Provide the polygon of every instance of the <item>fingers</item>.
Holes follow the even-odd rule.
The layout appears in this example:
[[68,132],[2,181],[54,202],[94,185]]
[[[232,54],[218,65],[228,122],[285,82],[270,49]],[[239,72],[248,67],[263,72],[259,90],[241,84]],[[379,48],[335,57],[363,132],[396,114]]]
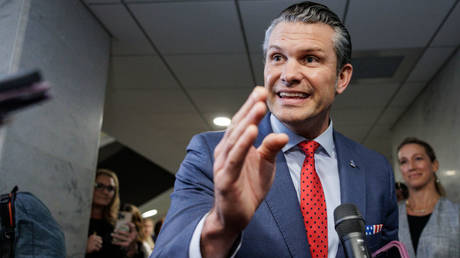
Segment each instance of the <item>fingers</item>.
[[115,238],[116,238],[117,241],[124,241],[122,242],[129,240],[129,234],[122,232],[115,232],[117,233],[112,233],[112,237]]
[[234,148],[229,152],[227,160],[225,161],[226,175],[224,184],[227,183],[231,183],[238,178],[248,152],[254,141],[257,136],[258,130],[257,126],[251,124],[244,132],[235,144]]
[[[221,142],[217,146],[215,150],[215,156],[219,155],[223,152],[226,145],[225,143],[229,137],[237,135],[241,134],[241,127],[246,128],[249,122],[255,124],[261,121],[253,121],[250,119],[248,119],[248,115],[252,112],[254,113],[256,111],[261,112],[264,114],[259,114],[259,118],[264,116],[266,110],[261,110],[259,109],[253,110],[254,106],[259,103],[263,104],[265,107],[266,92],[263,87],[256,87],[250,95],[246,101],[237,113],[236,113],[232,119],[231,125],[228,127]],[[245,126],[240,124],[244,120],[246,120]]]
[[132,232],[136,232],[137,233],[136,227],[135,227],[134,223],[130,222],[129,221],[128,225],[130,229],[129,231]]
[[99,251],[102,247],[103,241],[101,237],[95,234],[91,234],[88,240],[87,248],[87,252],[90,253],[95,251]]
[[262,143],[257,150],[262,158],[268,161],[273,162],[274,162],[277,154],[288,141],[289,140],[287,135],[285,134],[274,134],[272,133],[265,137],[265,138]]
[[134,224],[131,222],[129,222],[128,225],[130,227],[130,231],[129,232],[117,231],[111,234],[114,240],[113,243],[117,245],[124,246],[128,246],[136,239],[137,235],[137,231]]
[[129,232],[117,231],[115,232],[114,232],[110,235],[114,238],[118,238],[116,239],[119,240],[124,241],[129,239],[130,234]]
[[118,231],[111,234],[112,238],[112,243],[116,245],[123,246],[128,246],[130,242],[129,233],[127,232],[122,232]]
[[243,119],[250,110],[254,104],[260,101],[264,102],[266,98],[266,90],[262,87],[255,87],[250,96],[247,100],[239,110],[234,116],[232,119],[232,123],[237,123]]
[[[252,109],[247,116],[227,134],[226,139],[222,139],[221,143],[221,153],[216,152],[214,168],[215,171],[226,170],[224,171],[235,171],[234,178],[238,176],[239,170],[235,170],[243,164],[247,152],[252,145],[257,136],[257,125],[262,119],[266,111],[266,107],[264,103],[258,102],[252,108]],[[232,152],[237,155],[233,157]]]
[[94,243],[95,249],[97,251],[99,251],[102,247],[102,240],[98,241]]

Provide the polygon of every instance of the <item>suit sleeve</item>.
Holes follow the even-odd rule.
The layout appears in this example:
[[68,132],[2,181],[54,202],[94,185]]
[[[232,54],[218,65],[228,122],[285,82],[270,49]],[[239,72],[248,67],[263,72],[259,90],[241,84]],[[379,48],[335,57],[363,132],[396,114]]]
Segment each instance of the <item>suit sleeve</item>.
[[151,257],[188,257],[189,247],[193,233],[197,225],[203,216],[212,208],[214,199],[212,175],[213,160],[212,160],[214,145],[209,148],[208,138],[201,134],[193,137],[187,149],[187,154],[176,175],[176,179],[173,193],[171,196],[171,204],[160,234]]

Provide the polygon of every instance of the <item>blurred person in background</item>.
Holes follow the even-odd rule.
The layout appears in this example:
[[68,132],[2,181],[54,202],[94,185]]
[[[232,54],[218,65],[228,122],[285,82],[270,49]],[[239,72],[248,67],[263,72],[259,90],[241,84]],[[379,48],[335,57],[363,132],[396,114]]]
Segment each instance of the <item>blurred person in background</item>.
[[426,258],[439,257],[460,257],[460,205],[452,202],[445,198],[445,192],[439,181],[436,173],[439,167],[439,163],[435,155],[433,148],[427,143],[414,137],[404,139],[397,149],[398,154],[399,166],[402,176],[408,188],[409,194],[407,201],[399,203],[399,238],[406,246],[410,257]]
[[395,187],[397,199],[398,203],[399,202],[407,199],[409,194],[407,186],[403,183],[401,182],[397,182],[395,183]]
[[144,222],[141,214],[139,210],[135,205],[129,204],[124,204],[122,210],[132,213],[132,223],[134,224],[135,228],[138,233],[135,241],[134,248],[130,249],[131,253],[128,253],[129,257],[142,258],[148,258],[150,255],[153,249],[151,249],[147,243],[147,239],[151,236],[145,234],[144,226]]
[[155,223],[154,230],[154,235],[153,240],[156,241],[160,232],[164,221],[164,217],[162,218]]
[[120,257],[133,257],[128,255],[134,247],[136,237],[138,233],[133,223],[128,224],[129,228],[128,232],[114,231],[114,229],[118,216],[120,202],[119,197],[119,183],[118,178],[114,172],[104,169],[99,169],[96,174],[91,213],[86,252],[86,258],[105,257],[117,258]]
[[149,218],[145,218],[143,221],[143,229],[146,241],[145,239],[144,243],[148,245],[151,254],[151,251],[152,253],[154,247],[153,234],[153,229],[154,227],[153,220]]

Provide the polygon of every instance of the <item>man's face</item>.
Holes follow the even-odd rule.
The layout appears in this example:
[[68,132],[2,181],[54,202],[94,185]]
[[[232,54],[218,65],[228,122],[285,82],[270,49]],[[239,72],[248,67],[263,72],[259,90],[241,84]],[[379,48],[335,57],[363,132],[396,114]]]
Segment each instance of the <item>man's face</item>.
[[351,76],[352,68],[349,64],[344,67],[337,77],[337,58],[334,50],[333,39],[335,32],[329,25],[318,23],[313,24],[281,22],[274,27],[269,39],[264,73],[265,87],[268,92],[267,104],[271,112],[282,122],[296,130],[315,122],[321,131],[327,129],[330,109],[336,94],[340,94],[345,90]]

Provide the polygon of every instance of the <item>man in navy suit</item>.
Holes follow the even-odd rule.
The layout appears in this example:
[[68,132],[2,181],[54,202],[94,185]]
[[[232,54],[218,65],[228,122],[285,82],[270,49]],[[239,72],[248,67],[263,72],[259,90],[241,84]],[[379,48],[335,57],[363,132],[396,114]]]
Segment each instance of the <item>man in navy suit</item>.
[[305,154],[298,145],[302,142],[314,140],[319,146],[314,151],[314,160],[327,215],[326,229],[320,237],[325,241],[327,254],[323,253],[319,257],[344,257],[344,252],[334,228],[333,210],[342,203],[353,203],[358,207],[368,226],[374,229],[366,238],[368,247],[372,253],[388,242],[397,239],[398,216],[392,169],[383,156],[365,148],[333,130],[330,112],[335,96],[343,93],[349,84],[352,75],[350,35],[338,17],[325,6],[308,1],[286,8],[267,30],[264,44],[265,60],[264,79],[266,87],[256,87],[244,104],[232,119],[232,123],[225,132],[204,133],[193,137],[187,149],[187,154],[176,176],[175,190],[171,197],[171,206],[153,253],[153,257],[311,257],[317,241],[305,224],[306,218],[301,211],[301,171],[304,165]]

